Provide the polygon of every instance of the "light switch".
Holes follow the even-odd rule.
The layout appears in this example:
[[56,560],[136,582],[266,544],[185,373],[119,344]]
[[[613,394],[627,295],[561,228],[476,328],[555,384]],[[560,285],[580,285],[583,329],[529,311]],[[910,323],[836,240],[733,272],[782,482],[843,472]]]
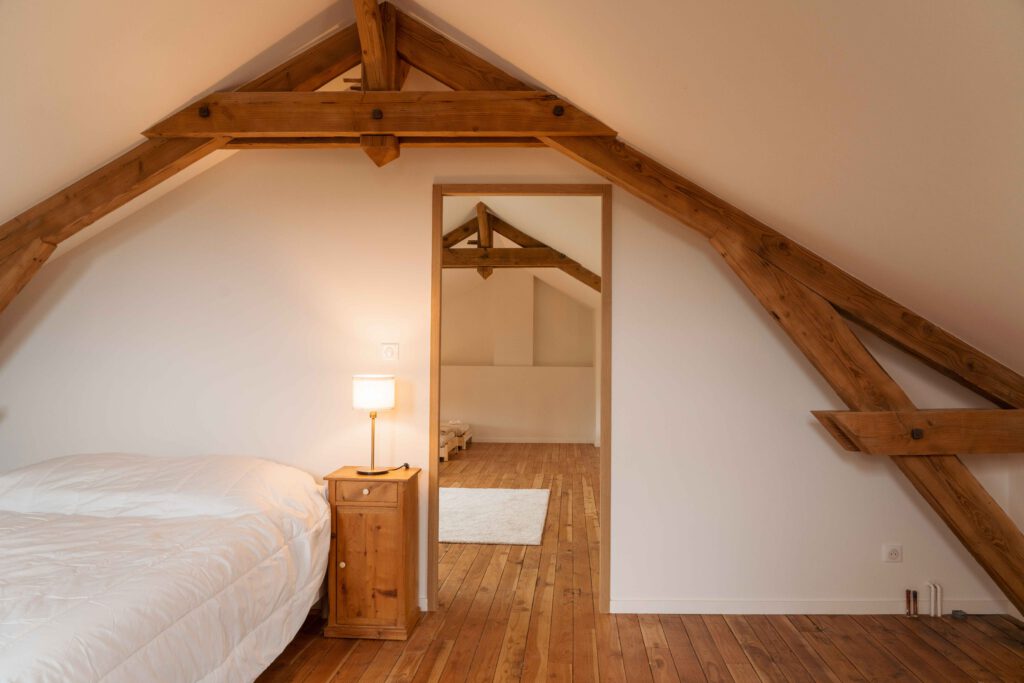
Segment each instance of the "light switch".
[[385,361],[397,361],[399,358],[399,343],[381,343],[380,348],[381,359]]

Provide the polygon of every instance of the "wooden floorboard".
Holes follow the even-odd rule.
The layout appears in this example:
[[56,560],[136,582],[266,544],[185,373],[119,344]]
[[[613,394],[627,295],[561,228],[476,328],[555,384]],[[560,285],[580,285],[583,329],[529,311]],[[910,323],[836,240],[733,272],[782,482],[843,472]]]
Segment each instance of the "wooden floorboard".
[[971,616],[965,621],[897,616],[607,615],[598,613],[597,597],[600,528],[598,449],[582,444],[475,444],[439,466],[441,487],[549,488],[551,493],[541,546],[442,544],[438,552],[439,611],[425,615],[408,642],[326,639],[305,627],[258,681],[292,683],[490,681],[599,681],[603,682],[782,681],[801,683],[824,681],[1024,681],[1024,624],[1008,616]]

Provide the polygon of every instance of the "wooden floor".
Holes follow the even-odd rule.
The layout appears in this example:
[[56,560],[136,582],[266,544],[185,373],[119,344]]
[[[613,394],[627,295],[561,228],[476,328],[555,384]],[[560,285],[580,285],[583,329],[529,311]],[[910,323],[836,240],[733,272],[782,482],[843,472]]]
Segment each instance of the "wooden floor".
[[478,444],[441,465],[441,486],[550,488],[552,494],[542,546],[441,545],[439,565],[441,610],[426,615],[408,642],[324,639],[315,632],[301,632],[259,681],[542,681],[1024,681],[1024,625],[1006,616],[969,617],[966,621],[886,616],[599,615],[595,608],[598,525],[597,449],[584,445]]

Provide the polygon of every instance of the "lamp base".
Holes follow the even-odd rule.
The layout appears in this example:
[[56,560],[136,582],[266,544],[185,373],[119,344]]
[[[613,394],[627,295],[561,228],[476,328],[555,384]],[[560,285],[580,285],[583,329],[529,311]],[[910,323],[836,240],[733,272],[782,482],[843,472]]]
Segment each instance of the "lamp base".
[[378,475],[382,475],[386,474],[391,471],[391,468],[372,468],[362,468],[357,470],[357,474],[374,476]]

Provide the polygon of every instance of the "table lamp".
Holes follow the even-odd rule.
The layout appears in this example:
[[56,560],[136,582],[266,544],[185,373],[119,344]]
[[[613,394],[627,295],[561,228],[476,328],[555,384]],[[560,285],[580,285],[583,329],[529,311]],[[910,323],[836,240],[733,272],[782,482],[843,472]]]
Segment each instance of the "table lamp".
[[395,404],[395,379],[393,375],[353,375],[353,408],[359,410],[368,410],[371,421],[371,436],[370,467],[357,470],[358,474],[369,475],[380,475],[388,472],[391,468],[375,468],[375,422],[378,410],[385,410],[392,409]]

